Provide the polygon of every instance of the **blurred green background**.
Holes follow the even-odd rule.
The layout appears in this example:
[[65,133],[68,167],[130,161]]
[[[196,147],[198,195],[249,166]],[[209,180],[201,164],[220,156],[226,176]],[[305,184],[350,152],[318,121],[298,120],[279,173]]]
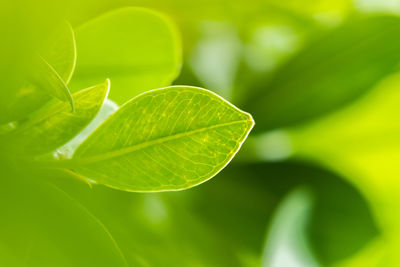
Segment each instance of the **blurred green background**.
[[[72,90],[78,90],[110,77],[116,94],[109,97],[117,104],[147,90],[172,84],[200,86],[212,90],[254,116],[256,126],[242,149],[228,167],[207,183],[186,191],[148,194],[121,192],[100,185],[91,187],[65,173],[41,170],[17,164],[3,142],[0,161],[0,266],[252,266],[285,267],[329,266],[342,267],[395,266],[400,265],[400,95],[400,1],[392,0],[269,0],[137,1],[131,0],[3,1],[0,11],[1,85],[0,112],[1,131],[7,131],[6,121],[15,120],[46,102],[41,95],[31,98],[17,90],[24,82],[21,76],[29,65],[31,52],[40,47],[55,24],[66,19],[74,28],[77,47],[77,65],[71,84]],[[128,19],[109,21],[103,14],[131,6],[136,7]]]

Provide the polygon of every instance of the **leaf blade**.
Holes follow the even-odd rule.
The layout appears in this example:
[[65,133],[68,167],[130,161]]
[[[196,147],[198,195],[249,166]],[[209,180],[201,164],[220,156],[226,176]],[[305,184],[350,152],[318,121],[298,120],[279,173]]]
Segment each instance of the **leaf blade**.
[[[129,191],[160,191],[185,189],[201,183],[211,178],[227,165],[239,149],[249,133],[254,123],[250,115],[238,109],[213,93],[204,89],[192,87],[181,87],[177,86],[149,91],[135,98],[122,107],[105,121],[76,151],[72,159],[74,170],[98,182],[114,188]],[[106,136],[112,136],[107,140]]]
[[179,34],[172,22],[167,18],[157,12],[145,8],[133,7],[126,7],[109,12],[91,20],[76,28],[77,48],[80,54],[71,88],[84,88],[108,77],[113,81],[113,88],[109,98],[118,104],[122,104],[138,94],[151,89],[163,87],[170,85],[180,72],[181,58],[181,47]]
[[[400,58],[397,52],[398,42],[392,42],[393,36],[400,35],[400,19],[394,16],[384,15],[366,17],[345,23],[339,27],[323,34],[320,38],[310,43],[295,55],[272,76],[262,80],[259,84],[254,86],[254,91],[245,104],[246,109],[253,114],[258,122],[257,130],[260,132],[290,126],[297,125],[327,114],[350,103],[367,92],[375,84],[380,80],[397,69]],[[274,114],[274,116],[268,116],[264,114]]]
[[75,110],[73,97],[68,87],[60,75],[50,63],[40,55],[38,58],[38,63],[35,69],[36,70],[32,70],[31,77],[33,84],[37,85],[39,89],[41,89],[46,92],[50,95],[57,98],[62,101],[68,101],[70,104],[73,112]]
[[24,124],[18,129],[12,133],[12,137],[18,147],[23,149],[25,153],[34,154],[41,154],[49,152],[61,146],[71,139],[77,134],[93,119],[100,109],[108,95],[110,84],[108,79],[103,83],[80,91],[74,94],[76,101],[76,112],[71,113],[67,103],[63,102],[58,102],[51,105],[42,112],[34,115]]
[[[43,42],[42,46],[36,52],[51,65],[62,81],[57,76],[55,78],[62,90],[66,91],[64,84],[68,83],[75,69],[76,57],[76,49],[74,32],[68,22],[59,23],[54,27],[54,31],[47,35],[48,39]],[[11,90],[3,90],[0,99],[0,123],[4,123],[23,119],[31,113],[39,108],[51,98],[49,96],[44,89],[25,81],[20,84]],[[32,71],[37,72],[36,68],[46,68],[46,64],[37,58],[30,61],[35,66],[27,66],[27,72],[25,79],[29,80],[32,75]],[[71,101],[66,92],[65,99]],[[41,77],[46,75],[39,75],[40,80],[47,77]],[[52,91],[52,88],[48,88],[47,92]],[[51,70],[50,75],[55,75]]]

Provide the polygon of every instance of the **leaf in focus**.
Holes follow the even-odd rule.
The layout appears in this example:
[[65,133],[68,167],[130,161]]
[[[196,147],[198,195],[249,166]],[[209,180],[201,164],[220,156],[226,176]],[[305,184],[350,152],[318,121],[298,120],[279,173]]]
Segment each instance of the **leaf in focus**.
[[392,16],[376,16],[347,22],[338,28],[324,34],[318,39],[312,42],[302,50],[274,74],[268,81],[264,80],[256,85],[252,96],[246,102],[245,108],[253,115],[258,123],[256,129],[262,131],[298,124],[330,112],[352,101],[367,91],[376,83],[388,74],[396,70],[400,60],[400,54],[396,52],[400,44],[400,29],[400,18]]
[[28,78],[33,75],[35,78],[35,85],[25,81],[18,89],[12,90],[2,90],[7,94],[0,98],[0,123],[4,123],[21,119],[40,107],[49,100],[48,92],[62,100],[71,101],[68,90],[66,86],[70,79],[74,70],[76,57],[74,33],[68,22],[57,24],[53,32],[46,35],[47,39],[43,41],[42,46],[36,52],[40,54],[39,58],[29,61],[32,65],[27,67],[28,72],[34,72],[34,74],[28,74]]
[[220,97],[207,90],[193,87],[176,86],[150,91],[131,100],[112,115],[89,136],[76,150],[70,163],[74,171],[99,183],[114,188],[129,191],[154,191],[177,190],[189,188],[201,183],[211,178],[227,165],[239,149],[249,133],[254,123],[251,116],[247,113],[241,111]]
[[14,144],[22,151],[27,154],[41,154],[52,151],[69,141],[89,124],[99,111],[108,95],[110,84],[108,79],[104,83],[82,90],[74,94],[75,103],[76,107],[76,111],[72,113],[68,104],[65,102],[54,101],[51,105],[36,113],[31,117],[15,131],[11,133]]
[[179,72],[181,61],[180,41],[175,28],[169,20],[158,13],[146,9],[129,7],[113,11],[91,20],[76,28],[77,49],[79,53],[76,70],[72,83],[72,88],[85,88],[91,84],[95,84],[108,77],[113,81],[113,89],[110,94],[110,99],[117,102],[117,104],[122,104],[138,94],[150,89],[168,86],[175,78]]

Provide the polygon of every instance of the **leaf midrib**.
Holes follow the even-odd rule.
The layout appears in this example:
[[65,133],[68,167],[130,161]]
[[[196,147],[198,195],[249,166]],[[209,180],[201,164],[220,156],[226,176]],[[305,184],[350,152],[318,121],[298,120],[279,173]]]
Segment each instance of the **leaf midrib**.
[[[109,152],[96,156],[85,158],[75,158],[74,159],[75,155],[72,160],[68,160],[73,162],[77,165],[82,165],[89,164],[117,157],[143,149],[157,144],[161,144],[170,141],[178,139],[182,137],[185,137],[210,130],[219,128],[243,123],[247,123],[252,120],[248,119],[246,120],[232,121],[233,122],[222,123],[194,130],[182,132],[175,134],[155,139],[142,143],[124,148]],[[75,151],[79,151],[80,147]]]

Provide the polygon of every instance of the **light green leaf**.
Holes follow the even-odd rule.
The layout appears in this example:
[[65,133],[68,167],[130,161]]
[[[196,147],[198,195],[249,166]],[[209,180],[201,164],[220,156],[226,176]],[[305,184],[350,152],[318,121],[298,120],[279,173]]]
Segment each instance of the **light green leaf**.
[[65,84],[69,82],[74,70],[76,57],[74,32],[68,23],[64,22],[56,26],[54,31],[47,36],[48,40],[44,41],[42,46],[38,52],[44,60],[33,60],[34,65],[28,67],[28,71],[33,71],[39,74],[28,74],[28,81],[31,75],[35,76],[35,85],[27,83],[14,90],[3,90],[4,95],[0,98],[0,123],[4,123],[22,119],[33,111],[37,109],[49,100],[48,92],[56,96],[60,99],[72,102]]
[[70,24],[66,21],[59,25],[41,50],[39,51],[41,55],[57,72],[65,83],[68,84],[73,74],[75,68],[76,62],[76,52],[75,35],[73,30]]
[[399,211],[400,207],[400,186],[399,182],[400,172],[399,164],[400,160],[400,126],[399,122],[400,114],[399,106],[400,100],[400,72],[386,78],[366,96],[347,108],[307,125],[289,129],[295,149],[295,157],[308,159],[331,168],[345,177],[358,187],[368,200],[374,212],[376,220],[381,228],[382,235],[373,246],[366,248],[353,263],[345,266],[396,266],[400,259],[398,251],[400,244],[400,233],[397,227],[400,223]]
[[50,267],[54,266],[63,267],[110,266],[127,267],[126,259],[117,242],[104,224],[87,209],[63,191],[40,180],[43,175],[20,167],[18,174],[11,173],[1,166],[2,174],[0,193],[0,209],[3,217],[0,223],[0,266],[26,267],[31,266]]
[[30,74],[30,81],[40,89],[44,90],[46,92],[50,95],[59,99],[63,101],[68,101],[70,104],[73,111],[74,111],[74,102],[71,94],[69,89],[66,84],[51,64],[47,62],[47,60],[40,56],[38,56],[37,64]]
[[74,110],[74,103],[69,89],[67,85],[71,78],[74,71],[76,60],[76,49],[74,32],[70,24],[66,21],[59,24],[50,35],[48,40],[45,41],[39,52],[40,56],[39,56],[32,74],[34,79],[34,84],[51,95],[63,101],[68,101]]
[[169,20],[158,13],[146,9],[129,7],[110,12],[92,20],[76,28],[77,49],[79,53],[79,59],[77,63],[76,71],[72,81],[72,88],[84,88],[103,80],[108,77],[113,81],[113,89],[110,95],[110,99],[122,104],[133,97],[147,90],[167,86],[174,80],[180,70],[181,58],[180,39],[175,28]]
[[80,91],[74,94],[74,98],[76,103],[76,111],[72,113],[67,103],[58,101],[29,118],[21,127],[11,134],[14,142],[24,153],[33,154],[41,154],[52,151],[70,140],[89,124],[99,111],[108,95],[110,85],[108,80],[103,83]]
[[190,188],[211,178],[227,165],[239,149],[249,133],[254,123],[251,116],[247,113],[241,111],[223,99],[208,90],[193,87],[177,86],[149,91],[131,100],[112,115],[84,142],[77,149],[70,164],[75,171],[99,183],[114,188],[129,191],[155,191],[176,190]]

